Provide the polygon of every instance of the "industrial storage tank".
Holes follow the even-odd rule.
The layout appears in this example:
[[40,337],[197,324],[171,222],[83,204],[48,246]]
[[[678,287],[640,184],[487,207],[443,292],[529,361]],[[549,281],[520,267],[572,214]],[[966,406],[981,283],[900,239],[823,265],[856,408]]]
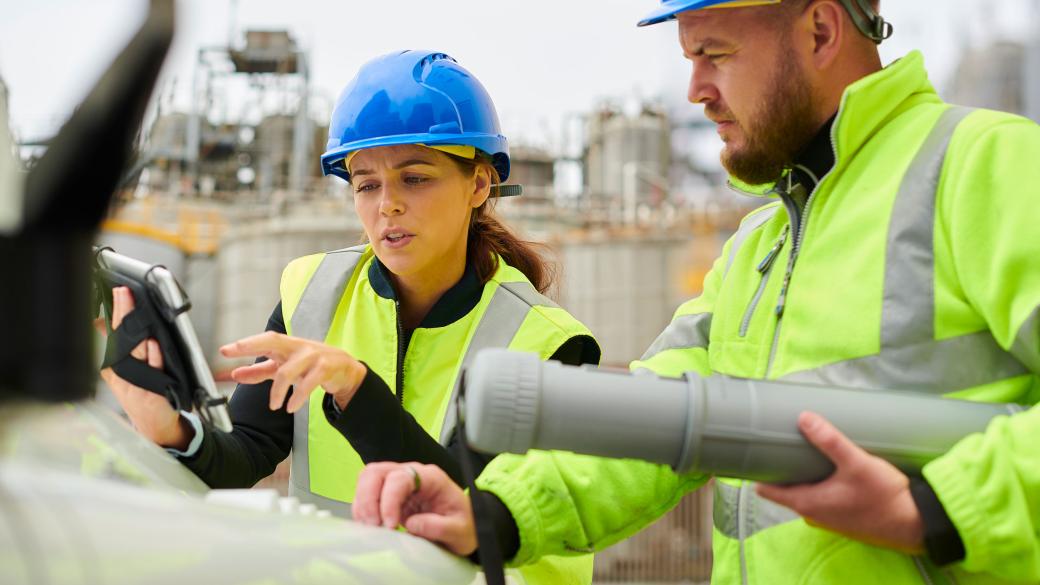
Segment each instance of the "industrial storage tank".
[[640,183],[632,184],[632,175],[643,176],[654,182],[658,178],[667,179],[671,161],[670,122],[665,113],[646,106],[637,115],[631,116],[612,108],[604,108],[590,115],[587,122],[587,141],[584,160],[584,179],[587,192],[593,197],[617,198],[622,196],[628,191],[642,191]]

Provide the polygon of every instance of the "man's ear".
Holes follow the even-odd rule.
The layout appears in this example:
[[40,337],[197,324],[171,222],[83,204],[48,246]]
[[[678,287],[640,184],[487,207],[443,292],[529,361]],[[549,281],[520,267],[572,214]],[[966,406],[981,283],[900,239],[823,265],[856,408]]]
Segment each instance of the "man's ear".
[[848,32],[845,9],[835,0],[825,0],[810,4],[803,16],[805,25],[809,28],[813,39],[811,61],[818,71],[828,69],[838,57],[845,36]]

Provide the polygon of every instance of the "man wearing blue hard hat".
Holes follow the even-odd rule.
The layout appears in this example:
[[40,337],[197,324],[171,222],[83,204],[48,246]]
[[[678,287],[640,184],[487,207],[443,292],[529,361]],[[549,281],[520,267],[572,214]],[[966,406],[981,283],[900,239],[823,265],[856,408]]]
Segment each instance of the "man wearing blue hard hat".
[[[680,306],[671,324],[632,368],[666,376],[719,374],[868,389],[906,390],[973,400],[1035,404],[1040,394],[1040,207],[1035,203],[1040,177],[1040,129],[1034,122],[1010,114],[945,105],[927,79],[923,56],[916,50],[883,68],[876,46],[894,30],[878,13],[880,3],[866,0],[665,0],[640,25],[677,20],[680,45],[692,68],[687,98],[703,106],[725,144],[720,156],[733,188],[763,199],[723,248],[698,297]],[[971,436],[923,468],[923,477],[913,479],[854,445],[825,420],[808,412],[798,421],[802,433],[836,464],[835,474],[818,484],[782,487],[718,477],[714,481],[713,581],[721,583],[971,583],[1040,582],[1040,450],[1035,448],[1036,410],[995,421],[984,436]],[[711,478],[642,462],[598,459],[559,452],[532,452],[525,456],[499,455],[475,482],[502,504],[501,518],[518,536],[504,556],[519,565],[548,554],[602,549],[642,529]],[[423,535],[446,544],[473,533],[472,518],[456,511],[463,492],[438,490],[426,510],[452,519],[451,530]],[[390,484],[382,491],[381,508],[395,510],[399,495]],[[434,491],[442,484],[431,478],[423,486]]]

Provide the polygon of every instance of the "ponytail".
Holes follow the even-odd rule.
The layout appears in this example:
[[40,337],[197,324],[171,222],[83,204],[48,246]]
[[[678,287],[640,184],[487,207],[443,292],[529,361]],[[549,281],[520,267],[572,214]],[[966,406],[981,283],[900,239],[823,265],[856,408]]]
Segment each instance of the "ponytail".
[[474,210],[468,237],[467,260],[474,265],[476,272],[482,283],[487,283],[498,268],[499,256],[508,264],[523,273],[539,292],[546,293],[552,285],[555,275],[554,266],[544,258],[549,248],[543,244],[522,240],[513,233],[495,217],[489,203],[485,204]]
[[[497,270],[500,257],[509,265],[520,271],[540,293],[545,293],[552,287],[556,274],[555,264],[545,258],[549,255],[549,247],[540,243],[522,240],[501,222],[494,213],[497,187],[492,187],[491,196],[479,207],[472,211],[467,244],[467,263],[473,265],[482,284],[487,283]],[[474,160],[448,155],[464,173],[473,174],[479,164],[491,164],[480,155]],[[499,183],[499,174],[491,166],[492,184]]]

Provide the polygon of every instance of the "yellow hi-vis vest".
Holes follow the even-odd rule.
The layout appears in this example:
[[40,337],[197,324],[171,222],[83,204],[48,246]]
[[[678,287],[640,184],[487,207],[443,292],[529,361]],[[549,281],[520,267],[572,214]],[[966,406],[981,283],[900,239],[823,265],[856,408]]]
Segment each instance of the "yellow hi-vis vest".
[[[404,356],[403,375],[398,378],[399,335],[396,301],[377,294],[369,280],[369,270],[375,258],[370,246],[360,246],[294,259],[283,272],[280,288],[284,321],[288,335],[322,341],[345,351],[368,365],[399,396],[403,388],[403,406],[428,433],[446,445],[455,427],[454,403],[461,371],[481,348],[502,347],[536,353],[546,360],[571,338],[593,335],[582,323],[537,291],[522,273],[499,259],[499,268],[484,286],[478,303],[465,316],[443,327],[415,328]],[[365,464],[347,440],[327,422],[322,406],[324,393],[319,387],[311,396],[308,406],[295,413],[289,492],[300,500],[349,518],[357,479]],[[525,568],[513,578],[526,583],[591,583],[592,554],[575,557],[547,557],[544,562]]]

